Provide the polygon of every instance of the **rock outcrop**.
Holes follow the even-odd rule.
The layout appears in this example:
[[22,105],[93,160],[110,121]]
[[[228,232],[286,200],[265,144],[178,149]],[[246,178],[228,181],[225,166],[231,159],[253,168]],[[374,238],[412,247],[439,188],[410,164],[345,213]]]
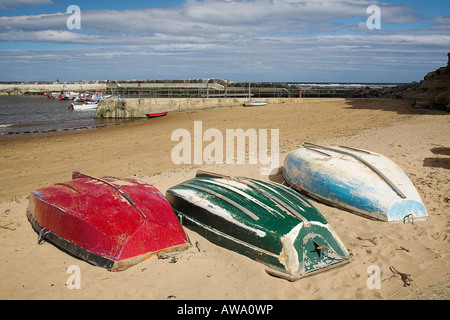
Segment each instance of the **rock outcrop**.
[[413,83],[397,85],[392,87],[392,86],[380,88],[372,88],[368,87],[360,88],[349,91],[346,97],[353,98],[389,98],[387,99],[401,98],[401,96],[404,92],[413,88],[417,83],[413,81]]
[[442,67],[434,71],[427,74],[422,81],[403,91],[398,94],[398,98],[414,100],[413,101],[415,108],[426,108],[450,111],[450,53],[448,53],[448,62],[446,67]]

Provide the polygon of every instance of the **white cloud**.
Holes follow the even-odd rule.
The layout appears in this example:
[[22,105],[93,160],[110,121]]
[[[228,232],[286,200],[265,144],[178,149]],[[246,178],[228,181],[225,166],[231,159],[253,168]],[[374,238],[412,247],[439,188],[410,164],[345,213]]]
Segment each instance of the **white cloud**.
[[27,5],[33,5],[48,4],[52,4],[52,0],[1,0],[0,5],[0,10],[9,9]]
[[[221,34],[282,34],[297,33],[302,34],[355,28],[355,24],[346,24],[345,19],[358,17],[364,22],[368,16],[366,12],[369,2],[364,0],[320,0],[288,1],[266,0],[238,1],[209,0],[201,1],[188,0],[183,6],[167,9],[157,9],[113,10],[81,11],[82,28],[86,30],[94,30],[101,33],[116,33],[120,34],[135,33],[145,34],[154,33],[164,33],[180,35],[190,35],[197,34],[202,35]],[[58,14],[13,17],[0,17],[0,29],[27,30],[39,30],[56,29],[60,30],[66,28],[66,20],[69,14],[57,13]],[[383,21],[397,23],[411,22],[420,18],[409,6],[380,4]]]
[[[63,59],[71,59],[70,65],[90,67],[70,71],[71,78],[78,79],[77,72],[85,78],[99,79],[108,78],[226,77],[239,80],[251,77],[256,74],[268,81],[291,81],[300,77],[310,77],[307,81],[318,81],[319,76],[325,81],[338,81],[337,77],[357,77],[369,79],[371,74],[388,74],[398,67],[404,71],[395,75],[398,79],[415,76],[430,69],[427,56],[439,57],[446,54],[450,45],[448,33],[448,17],[435,17],[430,30],[403,30],[394,32],[386,29],[369,31],[365,22],[368,17],[366,10],[373,1],[357,0],[208,0],[201,1],[188,0],[181,6],[165,9],[158,8],[129,10],[81,10],[81,30],[67,30],[66,21],[70,14],[60,13],[28,16],[0,17],[0,41],[7,42],[51,43],[54,47],[61,43],[60,49],[43,51],[29,50],[22,51],[4,50],[0,54],[0,67],[5,75],[14,74],[12,67],[19,64],[36,66],[33,72],[47,74],[51,78],[59,77],[48,73],[66,69]],[[423,20],[411,6],[395,5],[379,2],[383,22],[405,24]],[[55,65],[51,71],[40,70],[44,64],[43,60]],[[63,44],[73,44],[68,50]],[[78,45],[81,49],[72,49]]]
[[24,16],[11,16],[13,17],[6,16],[0,17],[0,31],[14,32],[21,31],[34,31],[54,29],[55,30],[60,30],[64,28],[67,30],[66,22],[68,15],[61,13],[57,13],[55,14],[47,14]]
[[431,29],[434,32],[445,33],[450,34],[450,16],[438,16],[432,18],[433,25]]

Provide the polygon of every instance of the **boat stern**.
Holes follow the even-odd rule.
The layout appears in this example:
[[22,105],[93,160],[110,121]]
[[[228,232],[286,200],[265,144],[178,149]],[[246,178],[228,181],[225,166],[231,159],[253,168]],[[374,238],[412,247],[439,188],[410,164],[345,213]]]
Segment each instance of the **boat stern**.
[[421,201],[405,199],[401,199],[393,203],[390,207],[388,211],[387,216],[389,222],[396,222],[400,223],[420,221],[431,219],[430,218],[424,205]]
[[308,229],[301,223],[281,239],[282,243],[282,251],[279,256],[279,261],[285,268],[278,270],[274,269],[265,271],[271,275],[293,281],[346,264],[351,261],[352,257],[347,250],[337,235],[332,231],[328,225],[317,223],[312,223]]

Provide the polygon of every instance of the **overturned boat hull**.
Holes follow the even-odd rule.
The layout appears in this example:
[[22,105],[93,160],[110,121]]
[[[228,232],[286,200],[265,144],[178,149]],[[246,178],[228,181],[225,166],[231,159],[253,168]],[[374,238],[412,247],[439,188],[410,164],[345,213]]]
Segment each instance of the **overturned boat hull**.
[[168,113],[168,111],[164,112],[154,113],[147,114],[145,115],[149,118],[154,118],[166,116]]
[[342,242],[334,232],[320,212],[303,197],[294,191],[280,184],[239,177],[231,177],[218,174],[199,171],[195,178],[170,188],[165,195],[171,204],[183,225],[195,231],[212,242],[227,249],[240,253],[269,267],[268,273],[291,281],[347,263],[351,257]]
[[415,187],[404,171],[395,163],[383,155],[368,151],[349,147],[336,147],[322,146],[305,142],[304,147],[292,152],[286,157],[283,170],[284,179],[294,188],[324,203],[370,218],[383,221],[396,222],[415,221],[429,219],[427,211]]
[[39,234],[39,242],[49,241],[65,251],[92,264],[114,271],[125,270],[159,252],[183,251],[190,247],[189,241],[170,205],[163,195],[152,186],[133,179],[120,179],[112,177],[97,178],[74,172],[72,181],[57,184],[53,186],[37,190],[31,193],[27,216],[33,227]]
[[244,104],[245,107],[254,107],[263,106],[267,106],[267,102],[265,101],[246,101]]

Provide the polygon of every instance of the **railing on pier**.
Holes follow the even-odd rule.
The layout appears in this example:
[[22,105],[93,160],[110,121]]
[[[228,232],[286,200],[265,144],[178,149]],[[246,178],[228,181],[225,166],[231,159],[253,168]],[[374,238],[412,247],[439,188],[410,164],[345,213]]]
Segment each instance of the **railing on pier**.
[[120,96],[124,98],[212,98],[300,98],[343,98],[349,95],[349,89],[335,89],[307,88],[298,89],[276,88],[254,88],[250,90],[247,88],[225,88],[222,90],[206,88],[162,88],[128,87],[109,87],[104,94],[109,95]]

